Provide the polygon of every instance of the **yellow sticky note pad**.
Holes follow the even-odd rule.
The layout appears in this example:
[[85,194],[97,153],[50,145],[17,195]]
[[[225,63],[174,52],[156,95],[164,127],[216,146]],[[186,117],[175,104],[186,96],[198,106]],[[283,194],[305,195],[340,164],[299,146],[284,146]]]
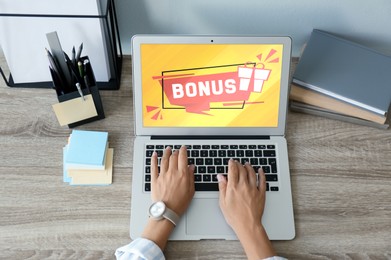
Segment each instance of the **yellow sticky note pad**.
[[105,169],[103,170],[89,170],[71,169],[67,170],[68,175],[71,179],[70,185],[104,185],[111,184],[112,182],[113,159],[113,155],[114,149],[110,147],[107,152],[106,158]]
[[61,126],[71,124],[79,121],[97,116],[97,111],[91,94],[84,96],[85,100],[81,97],[62,102],[52,105],[54,111]]

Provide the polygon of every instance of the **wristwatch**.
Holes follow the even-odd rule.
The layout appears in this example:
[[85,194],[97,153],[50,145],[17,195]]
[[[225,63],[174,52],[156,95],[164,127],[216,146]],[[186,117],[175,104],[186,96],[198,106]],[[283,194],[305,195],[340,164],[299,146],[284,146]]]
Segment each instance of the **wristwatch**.
[[179,222],[179,216],[173,211],[167,207],[163,201],[157,201],[159,202],[155,202],[150,206],[149,211],[149,216],[154,219],[156,220],[160,220],[164,218],[168,220],[174,224],[175,227],[178,222]]

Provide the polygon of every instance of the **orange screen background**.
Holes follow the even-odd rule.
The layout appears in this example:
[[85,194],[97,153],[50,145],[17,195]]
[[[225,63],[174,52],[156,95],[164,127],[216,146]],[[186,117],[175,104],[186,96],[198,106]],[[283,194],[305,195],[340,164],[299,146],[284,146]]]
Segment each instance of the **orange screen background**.
[[[277,127],[280,89],[283,45],[275,45],[237,44],[233,45],[203,44],[142,44],[141,49],[143,122],[144,127],[262,127]],[[261,93],[252,92],[246,102],[256,102],[256,104],[249,104],[239,109],[240,106],[231,106],[238,109],[217,109],[222,107],[222,103],[216,102],[209,103],[211,108],[218,108],[207,110],[204,114],[187,112],[185,108],[171,105],[166,95],[162,95],[162,87],[159,81],[154,77],[162,75],[162,71],[183,70],[177,73],[187,73],[186,69],[201,68],[235,64],[243,64],[247,62],[263,63],[265,69],[271,70],[269,77],[264,83]],[[235,67],[226,67],[196,70],[191,71],[201,75],[236,71]],[[180,108],[178,109],[163,109],[162,104],[164,98],[164,108]],[[266,59],[271,50],[276,52]]]

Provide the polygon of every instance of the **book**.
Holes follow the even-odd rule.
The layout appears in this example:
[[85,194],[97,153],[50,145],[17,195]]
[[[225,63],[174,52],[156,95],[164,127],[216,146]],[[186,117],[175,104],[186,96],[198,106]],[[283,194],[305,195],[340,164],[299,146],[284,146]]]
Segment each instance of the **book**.
[[70,137],[68,147],[66,151],[65,165],[67,169],[87,169],[104,170],[105,168],[106,155],[108,147],[108,132],[93,131],[73,130]]
[[314,29],[309,40],[298,63],[292,78],[294,84],[301,86],[375,113],[382,116],[387,116],[391,101],[391,57],[369,48],[326,32]]
[[291,87],[289,98],[291,100],[310,105],[317,108],[331,111],[335,113],[342,114],[348,116],[359,118],[379,124],[384,124],[387,118],[386,117],[362,108],[353,105],[345,102],[309,89],[298,86],[292,84]]
[[355,124],[363,125],[377,128],[382,129],[388,129],[389,127],[389,122],[384,122],[386,123],[381,124],[352,116],[350,116],[343,114],[337,113],[333,111],[326,109],[294,101],[290,101],[289,104],[289,108],[293,111],[305,113],[313,115],[320,116],[336,120],[344,121],[349,122]]

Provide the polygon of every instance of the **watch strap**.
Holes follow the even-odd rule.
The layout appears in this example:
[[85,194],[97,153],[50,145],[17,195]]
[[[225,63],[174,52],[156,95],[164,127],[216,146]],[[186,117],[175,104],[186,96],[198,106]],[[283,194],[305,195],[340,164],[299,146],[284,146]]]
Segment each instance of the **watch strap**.
[[167,207],[166,206],[165,211],[163,214],[164,219],[165,218],[174,224],[174,226],[176,226],[180,219],[178,215],[172,210]]

